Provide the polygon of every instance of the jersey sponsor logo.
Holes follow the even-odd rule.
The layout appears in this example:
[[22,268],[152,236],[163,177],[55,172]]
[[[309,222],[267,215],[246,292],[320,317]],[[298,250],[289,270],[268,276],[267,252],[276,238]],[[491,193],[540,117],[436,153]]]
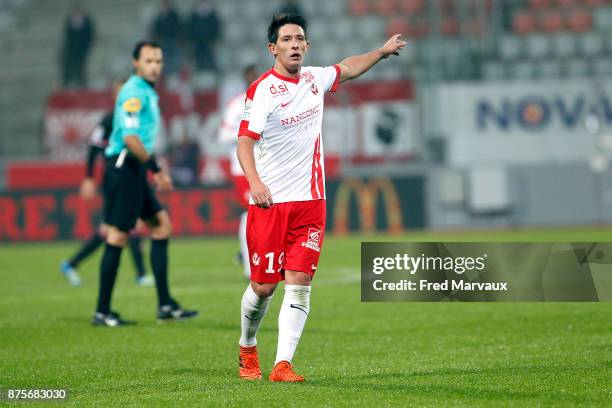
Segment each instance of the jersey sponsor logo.
[[289,101],[284,103],[282,102],[281,101],[280,107],[283,108],[287,107],[292,101]]
[[318,92],[318,87],[313,83],[311,86],[311,90],[314,95],[317,95],[319,91]]
[[256,253],[254,253],[252,257],[252,263],[256,266],[258,266],[260,263],[260,256]]
[[289,91],[287,86],[285,85],[287,84],[282,84],[274,85],[276,84],[271,84],[269,90],[272,95],[277,95],[286,93]]
[[281,118],[281,125],[285,127],[292,127],[306,120],[314,119],[320,111],[320,105],[316,105],[316,106],[308,109],[296,115],[286,118]]
[[127,112],[128,113],[134,113],[139,112],[142,108],[142,104],[139,98],[135,97],[134,97],[125,101],[122,106],[123,110]]
[[302,243],[301,246],[304,247],[311,249],[315,251],[320,252],[320,247],[321,229],[309,228],[307,236],[307,241]]

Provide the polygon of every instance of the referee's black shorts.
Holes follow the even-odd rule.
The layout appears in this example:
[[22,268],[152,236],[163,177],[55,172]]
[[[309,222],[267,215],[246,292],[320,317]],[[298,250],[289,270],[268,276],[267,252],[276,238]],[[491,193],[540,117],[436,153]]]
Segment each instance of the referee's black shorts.
[[147,169],[137,158],[127,155],[121,167],[116,167],[117,156],[107,157],[103,186],[104,200],[103,218],[106,223],[115,227],[124,232],[128,232],[134,228],[138,218],[145,220],[152,220],[163,207],[158,200],[154,191],[147,181]]

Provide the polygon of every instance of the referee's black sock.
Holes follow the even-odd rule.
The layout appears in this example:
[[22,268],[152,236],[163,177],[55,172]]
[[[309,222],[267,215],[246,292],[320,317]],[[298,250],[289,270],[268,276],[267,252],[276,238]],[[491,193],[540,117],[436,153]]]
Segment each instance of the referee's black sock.
[[76,268],[81,261],[87,257],[97,249],[104,241],[103,237],[98,233],[96,232],[92,237],[83,244],[79,250],[68,262],[72,267]]
[[172,304],[173,303],[169,294],[167,273],[168,267],[168,239],[157,240],[159,239],[154,239],[152,240],[150,257],[151,265],[155,279],[157,292],[158,296],[159,306]]
[[117,274],[122,249],[123,248],[106,243],[105,250],[102,258],[100,270],[100,278],[97,312],[106,314],[110,312],[110,303],[113,289]]
[[141,237],[138,235],[130,235],[128,242],[129,244],[134,264],[136,270],[137,278],[144,276],[146,272],[145,269],[142,250],[141,243]]

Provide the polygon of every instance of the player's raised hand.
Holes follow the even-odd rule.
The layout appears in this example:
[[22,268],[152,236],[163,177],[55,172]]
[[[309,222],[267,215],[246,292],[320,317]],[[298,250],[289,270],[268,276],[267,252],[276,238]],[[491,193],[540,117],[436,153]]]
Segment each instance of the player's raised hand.
[[270,208],[273,204],[272,196],[267,186],[262,182],[258,180],[254,182],[250,185],[250,193],[252,197],[255,204],[260,207],[265,208]]
[[80,195],[82,199],[89,202],[95,197],[96,193],[96,184],[94,179],[90,177],[86,177],[81,183],[80,188]]
[[173,191],[173,184],[169,174],[162,170],[158,172],[153,175],[153,179],[158,191],[162,192],[167,191]]
[[395,34],[388,40],[380,50],[383,54],[383,58],[387,58],[390,55],[399,55],[399,51],[403,49],[407,43],[399,38],[403,35],[401,34]]

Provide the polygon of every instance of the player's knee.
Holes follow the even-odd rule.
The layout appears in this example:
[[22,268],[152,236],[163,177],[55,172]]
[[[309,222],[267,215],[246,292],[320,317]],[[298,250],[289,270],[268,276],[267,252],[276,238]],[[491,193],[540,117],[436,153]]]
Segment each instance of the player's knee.
[[276,288],[276,285],[270,284],[259,284],[255,282],[251,282],[251,286],[254,292],[261,298],[267,298],[272,296]]
[[306,286],[310,286],[312,280],[310,275],[304,272],[287,270],[285,273],[285,279],[287,284],[296,285]]
[[128,238],[128,233],[122,231],[115,228],[108,228],[106,236],[106,242],[111,245],[119,247],[123,247],[127,244]]

